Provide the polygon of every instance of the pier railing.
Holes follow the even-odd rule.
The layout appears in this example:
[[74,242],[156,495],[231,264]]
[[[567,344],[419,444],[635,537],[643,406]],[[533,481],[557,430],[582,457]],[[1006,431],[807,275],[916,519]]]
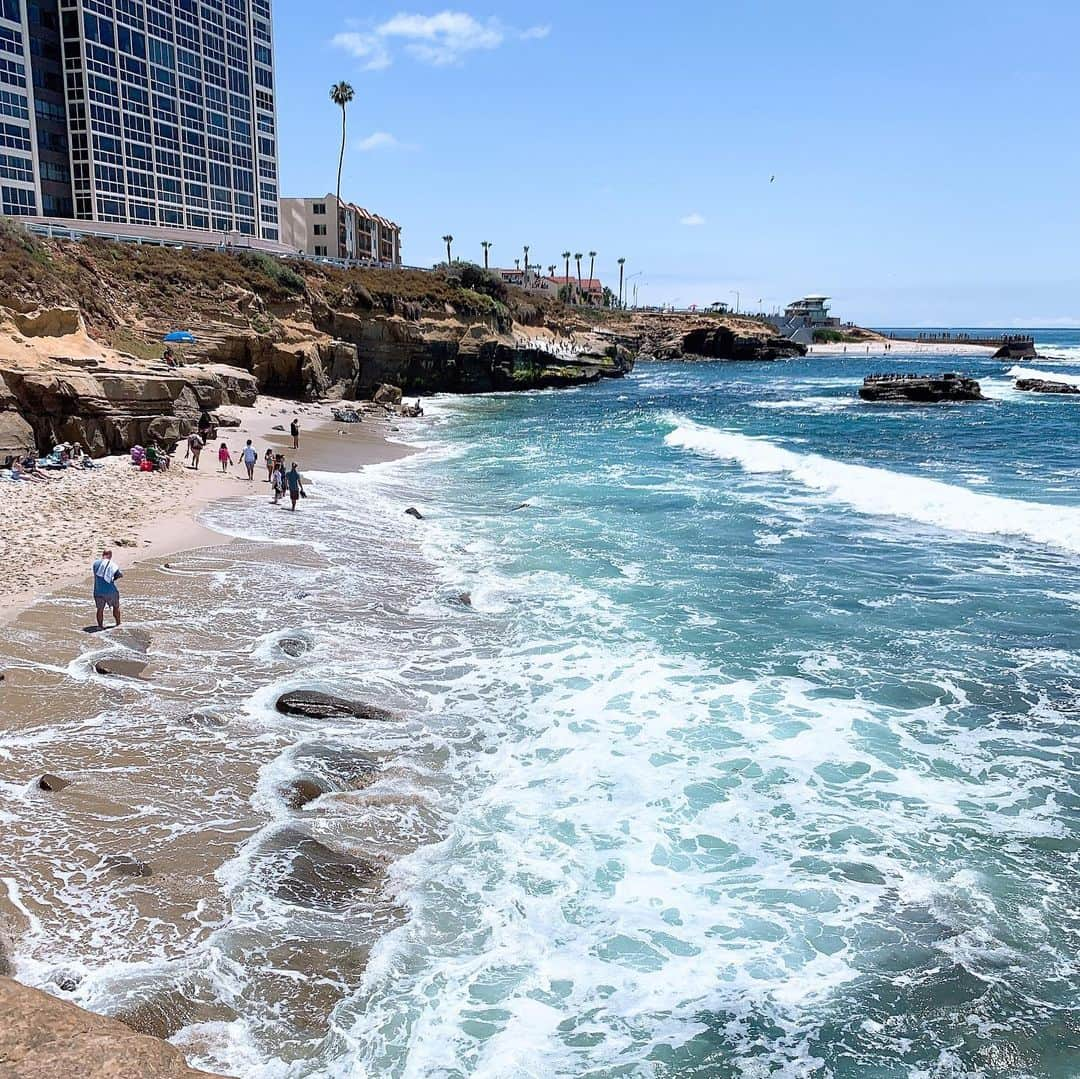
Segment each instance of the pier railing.
[[885,334],[889,340],[942,345],[958,344],[988,347],[997,349],[1008,345],[1016,347],[1034,345],[1034,339],[1031,335],[1017,334],[984,335],[961,333],[928,331],[915,334],[903,334],[892,332]]

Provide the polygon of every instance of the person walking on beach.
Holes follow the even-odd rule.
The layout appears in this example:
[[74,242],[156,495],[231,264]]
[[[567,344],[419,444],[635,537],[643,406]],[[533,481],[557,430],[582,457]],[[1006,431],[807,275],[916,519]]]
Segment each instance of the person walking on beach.
[[191,468],[198,470],[201,451],[205,444],[202,438],[198,432],[193,431],[189,436],[187,446],[187,453],[184,458],[190,457],[192,460]]
[[233,466],[233,461],[226,442],[222,442],[219,449],[218,454],[222,473],[226,473],[229,466]]
[[123,575],[119,567],[112,559],[112,549],[104,549],[101,557],[94,562],[92,567],[97,626],[99,630],[104,629],[104,608],[108,605],[112,610],[115,626],[121,626],[120,596],[116,583]]
[[290,427],[290,431],[292,439],[292,448],[296,449],[299,448],[299,436],[300,430],[298,421],[298,417],[294,415]]
[[258,452],[253,448],[252,440],[248,439],[241,456],[247,472],[247,477],[249,481],[253,481],[255,467],[258,461]]
[[290,509],[295,512],[298,499],[302,497],[306,498],[301,476],[295,461],[294,461],[290,470],[286,475],[291,504]]
[[273,495],[272,504],[277,505],[280,501],[286,486],[284,461],[280,456],[276,456],[274,460],[272,479],[272,483]]

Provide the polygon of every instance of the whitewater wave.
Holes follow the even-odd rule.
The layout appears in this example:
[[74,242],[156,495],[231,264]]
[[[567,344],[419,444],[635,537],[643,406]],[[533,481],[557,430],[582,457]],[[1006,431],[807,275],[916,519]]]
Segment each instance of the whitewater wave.
[[1063,372],[1048,372],[1014,365],[1008,372],[1009,376],[1015,379],[1040,379],[1080,386],[1080,375]]
[[823,495],[828,502],[845,505],[866,514],[900,518],[961,533],[988,536],[1018,536],[1080,555],[1080,508],[1031,502],[980,493],[934,480],[861,465],[843,463],[820,455],[793,452],[765,439],[705,426],[676,416],[676,428],[666,436],[665,444],[740,464],[748,473],[784,475]]

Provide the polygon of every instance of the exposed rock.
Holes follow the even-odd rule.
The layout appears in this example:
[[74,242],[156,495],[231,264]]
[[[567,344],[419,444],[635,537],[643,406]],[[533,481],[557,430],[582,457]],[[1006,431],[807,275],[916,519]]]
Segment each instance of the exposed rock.
[[141,678],[150,661],[145,657],[133,654],[106,657],[97,661],[95,665],[95,670],[99,675],[137,679]]
[[289,782],[283,787],[281,793],[286,804],[290,809],[298,810],[303,808],[310,803],[328,792],[330,789],[316,780],[307,778],[300,778]]
[[278,641],[278,647],[287,655],[291,657],[296,658],[304,654],[310,650],[310,646],[309,642],[301,638],[283,638]]
[[197,710],[184,717],[181,721],[184,725],[199,729],[220,729],[227,725],[226,719],[217,712],[210,710]]
[[[806,354],[806,346],[789,341],[762,324],[744,319],[710,319],[655,316],[638,316],[631,324],[640,334],[638,346],[643,354],[660,361],[699,359],[735,361],[772,361]],[[632,338],[625,337],[615,339],[616,346],[626,350],[633,350]]]
[[11,319],[19,333],[26,337],[59,337],[86,332],[80,310],[74,307],[55,307],[53,308],[41,308],[25,313],[15,311],[11,313]]
[[379,386],[373,395],[373,401],[377,404],[388,406],[394,406],[399,405],[402,399],[402,389],[397,386],[385,384]]
[[364,702],[354,701],[316,691],[292,691],[284,694],[278,698],[275,708],[284,715],[301,716],[314,719],[345,718],[352,718],[374,720],[389,720],[397,718],[394,714],[386,710]]
[[380,865],[337,851],[297,828],[286,828],[275,835],[265,848],[267,854],[276,855],[275,862],[284,863],[273,893],[280,898],[297,905],[332,911],[345,909],[375,891],[381,882],[383,871]]
[[417,520],[421,520],[425,519],[423,514],[415,507],[410,507],[405,510],[405,514],[411,516]]
[[75,991],[81,983],[82,977],[76,972],[65,970],[60,970],[52,974],[50,980],[60,991],[67,993],[71,993]]
[[1021,378],[1016,380],[1015,387],[1019,390],[1038,393],[1061,394],[1080,394],[1080,384],[1061,382],[1038,378]]
[[23,417],[14,411],[0,411],[0,467],[8,459],[36,449],[36,442],[33,430]]
[[152,870],[150,865],[129,855],[109,855],[102,859],[101,865],[106,869],[108,875],[116,877],[148,877],[152,875]]
[[180,1051],[167,1042],[135,1032],[119,1021],[89,1013],[71,1003],[22,985],[8,978],[0,978],[0,1073],[7,1079],[40,1079],[44,1076],[62,1076],[68,1079],[207,1079],[208,1073],[188,1068]]
[[953,373],[948,373],[938,376],[904,375],[868,375],[858,394],[864,400],[874,402],[902,402],[931,403],[987,400],[982,394],[980,385],[976,380]]
[[455,598],[457,603],[466,607],[472,607],[472,601],[471,594],[467,592],[461,592]]
[[338,790],[357,789],[368,786],[380,773],[380,763],[376,757],[352,747],[336,743],[315,742],[302,744],[293,755],[297,764],[313,773],[317,773],[328,785],[328,789]]
[[70,786],[71,782],[53,774],[49,773],[45,773],[39,779],[37,785],[40,790],[48,792],[59,792]]
[[112,1017],[138,1033],[165,1040],[169,1039],[190,1023],[195,1016],[195,1007],[180,991],[174,989],[156,993],[151,997],[115,1013]]
[[1033,338],[1019,335],[1005,339],[1005,343],[995,352],[992,358],[1002,360],[1022,360],[1039,359]]

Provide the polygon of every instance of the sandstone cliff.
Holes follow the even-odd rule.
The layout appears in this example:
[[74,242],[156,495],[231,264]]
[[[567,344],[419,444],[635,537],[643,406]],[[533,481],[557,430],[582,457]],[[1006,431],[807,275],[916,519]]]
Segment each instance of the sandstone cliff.
[[[42,450],[60,441],[81,441],[96,455],[123,450],[139,440],[173,441],[186,435],[202,413],[226,404],[249,404],[260,391],[297,399],[370,397],[380,385],[390,383],[410,396],[445,391],[462,393],[568,386],[624,375],[633,366],[633,353],[624,343],[593,337],[563,323],[559,305],[541,304],[474,266],[459,266],[442,273],[342,269],[310,263],[288,263],[248,251],[195,251],[99,241],[39,241],[10,223],[0,226],[0,460],[33,441]],[[162,363],[162,336],[175,329],[191,330],[197,342],[177,349],[183,365],[175,369]]]

